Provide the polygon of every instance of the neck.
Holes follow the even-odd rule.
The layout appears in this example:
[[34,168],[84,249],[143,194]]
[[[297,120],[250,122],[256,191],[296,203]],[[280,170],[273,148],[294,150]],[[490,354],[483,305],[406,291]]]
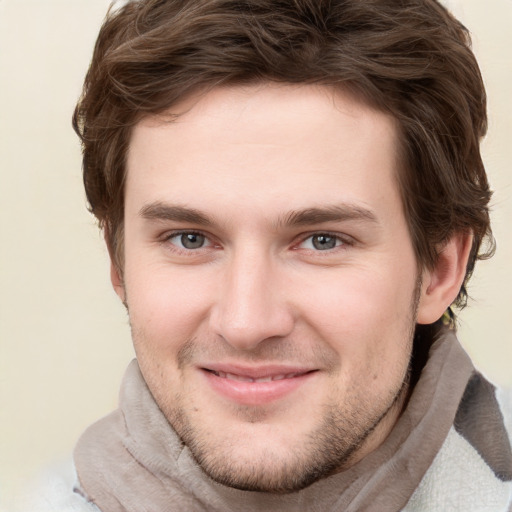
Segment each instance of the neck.
[[396,424],[407,404],[408,399],[412,390],[410,383],[411,381],[410,372],[408,372],[399,391],[391,405],[362,440],[358,446],[348,458],[344,464],[338,468],[337,473],[347,470],[382,445]]

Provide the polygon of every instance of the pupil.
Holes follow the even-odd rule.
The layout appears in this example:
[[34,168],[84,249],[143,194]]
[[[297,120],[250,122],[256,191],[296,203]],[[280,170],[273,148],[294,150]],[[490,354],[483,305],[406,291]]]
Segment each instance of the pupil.
[[204,236],[197,234],[191,233],[181,235],[181,242],[184,247],[188,249],[194,249],[202,247],[204,243]]
[[323,250],[331,249],[335,247],[336,245],[336,241],[335,237],[333,237],[325,235],[318,235],[314,237],[313,238],[313,245],[316,249]]

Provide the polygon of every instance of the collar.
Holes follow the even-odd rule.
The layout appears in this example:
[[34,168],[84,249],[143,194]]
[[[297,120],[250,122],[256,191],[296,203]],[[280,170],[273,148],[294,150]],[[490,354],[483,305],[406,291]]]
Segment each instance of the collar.
[[422,370],[405,409],[387,439],[374,451],[349,469],[321,480],[298,492],[282,495],[237,490],[213,482],[200,468],[167,421],[155,402],[142,376],[135,360],[129,365],[122,384],[119,409],[90,427],[79,440],[75,452],[75,459],[79,480],[78,492],[106,512],[134,512],[168,510],[171,503],[173,510],[192,512],[198,511],[246,512],[269,511],[289,512],[323,510],[352,512],[360,510],[384,512],[396,512],[404,507],[427,471],[450,431],[467,384],[474,372],[474,367],[451,330],[444,328],[432,344],[427,362]]

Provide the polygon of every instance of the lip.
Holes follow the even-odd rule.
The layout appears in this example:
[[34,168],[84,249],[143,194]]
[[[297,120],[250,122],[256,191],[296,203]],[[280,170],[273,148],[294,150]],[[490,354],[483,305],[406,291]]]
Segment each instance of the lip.
[[267,404],[283,398],[299,388],[308,381],[317,373],[317,369],[277,365],[258,367],[244,367],[236,365],[214,364],[202,366],[200,370],[215,392],[228,399],[242,405],[258,406]]

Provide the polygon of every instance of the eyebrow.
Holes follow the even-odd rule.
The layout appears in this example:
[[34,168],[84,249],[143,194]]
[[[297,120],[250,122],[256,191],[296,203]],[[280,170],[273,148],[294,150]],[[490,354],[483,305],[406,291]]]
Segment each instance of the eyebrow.
[[317,207],[301,210],[297,210],[289,212],[278,222],[278,225],[292,226],[303,226],[323,223],[325,222],[358,221],[364,221],[378,224],[378,220],[374,212],[366,208],[357,205],[349,204],[335,205],[324,207]]
[[170,205],[160,202],[155,202],[142,207],[138,214],[143,218],[150,220],[162,220],[169,221],[186,222],[206,227],[213,225],[213,221],[205,214],[195,209],[176,205]]
[[[371,210],[357,205],[349,204],[333,205],[325,207],[315,207],[298,210],[292,210],[281,217],[276,223],[276,227],[284,226],[289,227],[304,226],[330,222],[353,221],[364,221],[378,224],[378,220],[375,214]],[[161,202],[155,202],[146,205],[141,208],[139,214],[142,218],[150,220],[158,220],[184,222],[206,227],[210,227],[216,223],[208,215],[193,208],[183,206],[168,204]]]

